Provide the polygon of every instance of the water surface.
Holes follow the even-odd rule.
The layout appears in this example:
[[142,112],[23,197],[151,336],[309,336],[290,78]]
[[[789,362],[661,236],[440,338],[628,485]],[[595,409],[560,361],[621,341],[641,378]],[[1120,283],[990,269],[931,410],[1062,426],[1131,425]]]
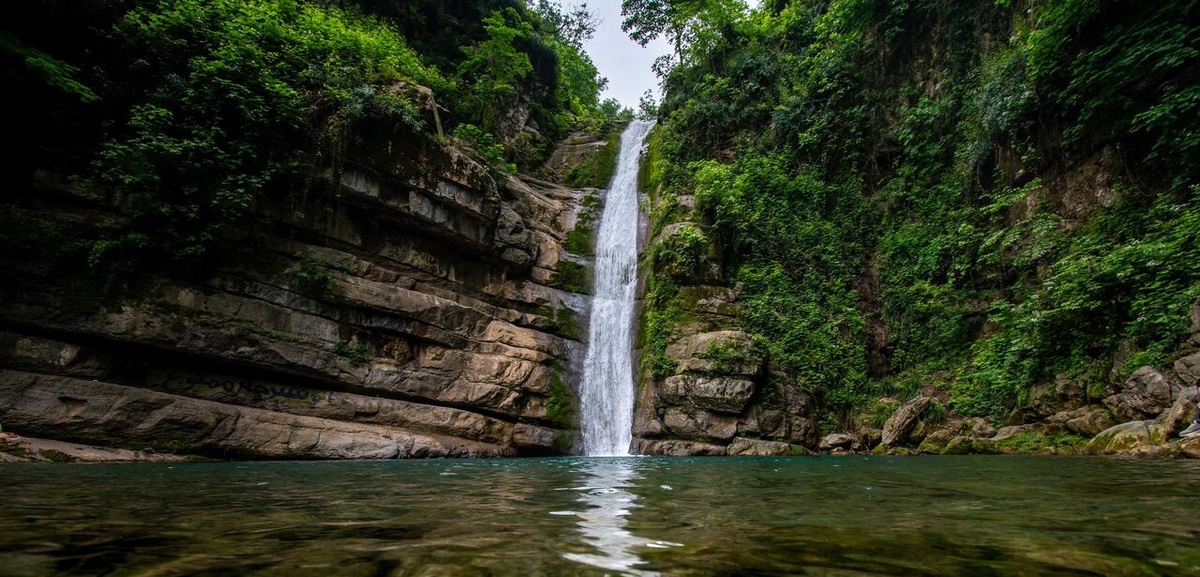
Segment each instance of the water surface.
[[655,458],[362,462],[99,465],[0,464],[0,575],[362,575],[366,576],[547,575],[1200,575],[1200,527],[1197,520],[1199,462],[993,456],[985,457],[682,459]]

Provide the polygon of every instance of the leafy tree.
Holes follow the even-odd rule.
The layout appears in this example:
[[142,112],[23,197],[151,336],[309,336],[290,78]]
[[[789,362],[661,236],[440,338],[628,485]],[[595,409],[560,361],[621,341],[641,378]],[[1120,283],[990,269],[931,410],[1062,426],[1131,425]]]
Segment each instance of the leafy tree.
[[654,120],[658,115],[659,106],[651,90],[647,89],[639,99],[637,115],[636,113],[637,118],[644,120]]
[[516,42],[530,40],[534,35],[534,30],[529,22],[521,18],[516,9],[510,8],[490,14],[484,21],[487,39],[475,46],[461,48],[468,57],[459,65],[458,75],[465,85],[467,93],[462,102],[468,117],[481,119],[481,128],[489,132],[495,132],[499,127],[501,113],[512,105],[521,82],[533,69],[529,55],[517,49]]
[[745,13],[747,6],[743,0],[622,0],[622,28],[634,40],[643,46],[660,37],[665,37],[672,46],[678,62],[684,62],[685,50],[692,44],[710,42],[715,30],[728,25]]
[[556,0],[538,0],[533,6],[534,11],[539,14],[545,23],[551,27],[550,32],[563,42],[577,49],[582,49],[583,44],[594,36],[597,25],[597,20],[595,15],[589,11],[586,2],[567,10],[563,9],[560,2]]

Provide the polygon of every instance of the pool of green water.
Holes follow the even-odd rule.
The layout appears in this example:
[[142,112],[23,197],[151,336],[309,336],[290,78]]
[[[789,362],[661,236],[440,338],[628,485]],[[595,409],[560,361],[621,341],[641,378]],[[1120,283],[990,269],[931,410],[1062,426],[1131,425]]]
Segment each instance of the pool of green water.
[[1189,461],[1032,457],[838,458],[671,459],[653,458],[97,465],[0,464],[0,575],[282,576],[633,575],[743,576],[760,575],[1200,575],[1200,463]]

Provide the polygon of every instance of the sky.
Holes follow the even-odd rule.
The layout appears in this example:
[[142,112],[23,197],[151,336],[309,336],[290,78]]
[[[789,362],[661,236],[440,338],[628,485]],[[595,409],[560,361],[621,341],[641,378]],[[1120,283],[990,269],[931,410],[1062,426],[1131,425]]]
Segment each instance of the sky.
[[[587,5],[590,11],[597,16],[599,22],[593,38],[585,44],[585,48],[600,72],[609,82],[607,90],[601,95],[601,99],[616,98],[624,105],[636,109],[639,99],[646,89],[652,89],[656,100],[660,97],[658,80],[651,68],[655,58],[671,52],[669,44],[661,37],[643,48],[629,38],[621,29],[621,0],[588,0]],[[576,6],[584,2],[566,0],[561,3],[565,7]],[[753,7],[758,5],[758,0],[751,0],[747,3]]]

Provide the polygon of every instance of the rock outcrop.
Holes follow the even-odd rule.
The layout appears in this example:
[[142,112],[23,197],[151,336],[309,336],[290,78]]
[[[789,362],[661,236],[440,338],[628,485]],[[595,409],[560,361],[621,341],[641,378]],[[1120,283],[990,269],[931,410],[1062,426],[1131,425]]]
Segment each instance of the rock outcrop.
[[[740,287],[727,285],[712,254],[689,254],[688,258],[666,264],[657,274],[667,275],[680,284],[675,302],[679,318],[672,322],[665,342],[651,343],[651,347],[660,346],[664,364],[672,367],[670,374],[657,374],[643,363],[634,422],[635,451],[647,454],[678,455],[778,455],[806,453],[817,445],[817,431],[809,413],[810,400],[780,373],[772,371],[767,358],[740,325]],[[667,223],[653,239],[648,239],[648,248],[679,245],[685,250],[697,249],[678,238],[699,235],[695,222]],[[679,199],[687,207],[692,199]]]
[[[587,297],[564,289],[563,275],[577,275],[579,266],[563,247],[586,193],[532,178],[497,175],[457,148],[425,135],[371,134],[324,173],[324,184],[258,201],[252,212],[255,223],[221,240],[222,265],[203,280],[150,282],[138,297],[118,300],[81,289],[30,262],[4,263],[10,270],[0,292],[0,424],[21,434],[131,448],[210,455],[279,458],[377,458],[543,454],[568,451],[574,436],[572,384],[588,305]],[[40,178],[28,204],[47,220],[96,227],[120,225],[120,198],[71,186],[48,173]]]

